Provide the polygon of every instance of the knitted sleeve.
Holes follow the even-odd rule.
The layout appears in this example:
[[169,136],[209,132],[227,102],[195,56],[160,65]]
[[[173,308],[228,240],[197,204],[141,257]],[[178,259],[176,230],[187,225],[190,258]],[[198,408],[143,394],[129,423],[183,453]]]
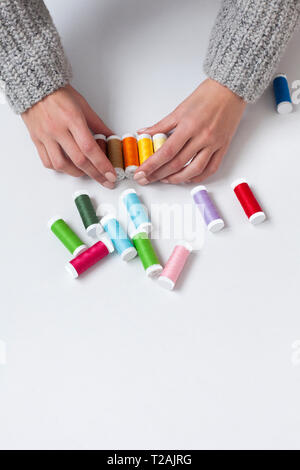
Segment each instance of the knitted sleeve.
[[268,85],[283,53],[298,24],[300,15],[300,0],[223,0],[222,5],[213,28],[206,59],[204,65],[204,69],[208,76],[227,87],[248,102],[254,102],[259,98]]
[[0,79],[5,83],[5,93],[10,104],[16,113],[22,113],[39,101],[59,88],[65,86],[71,78],[71,70],[63,50],[59,36],[43,0],[0,0]]

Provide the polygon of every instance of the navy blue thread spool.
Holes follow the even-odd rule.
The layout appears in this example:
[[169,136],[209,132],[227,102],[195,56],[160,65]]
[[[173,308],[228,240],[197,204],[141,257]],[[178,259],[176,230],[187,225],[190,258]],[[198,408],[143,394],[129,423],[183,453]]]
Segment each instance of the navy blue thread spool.
[[289,87],[286,75],[282,74],[278,74],[275,78],[273,82],[277,111],[280,114],[288,114],[292,112],[293,108]]

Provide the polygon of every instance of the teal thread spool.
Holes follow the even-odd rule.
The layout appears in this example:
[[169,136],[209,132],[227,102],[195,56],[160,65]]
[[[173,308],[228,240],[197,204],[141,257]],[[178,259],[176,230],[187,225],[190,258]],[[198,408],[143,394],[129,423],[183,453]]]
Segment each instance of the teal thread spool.
[[89,236],[96,239],[96,235],[103,231],[102,227],[99,222],[96,212],[91,201],[90,196],[88,192],[84,190],[80,191],[74,192],[73,198],[79,213],[84,226]]
[[81,253],[87,249],[87,247],[60,216],[57,216],[50,219],[48,223],[48,226],[51,230],[62,243],[74,257],[78,256]]
[[106,232],[110,237],[115,248],[121,257],[122,261],[129,261],[136,257],[137,252],[120,223],[113,214],[107,214],[101,219],[101,223],[103,227]]
[[152,278],[157,277],[161,273],[163,269],[160,263],[152,245],[147,233],[145,231],[137,230],[132,233],[132,239],[135,247],[141,260],[147,276]]

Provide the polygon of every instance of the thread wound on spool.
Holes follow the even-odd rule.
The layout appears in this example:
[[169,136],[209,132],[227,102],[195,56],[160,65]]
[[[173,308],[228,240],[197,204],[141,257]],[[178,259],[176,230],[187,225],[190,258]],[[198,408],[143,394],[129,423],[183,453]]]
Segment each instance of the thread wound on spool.
[[74,200],[80,216],[84,226],[88,234],[95,237],[98,231],[102,231],[102,227],[100,226],[99,221],[89,195],[87,191],[79,191],[74,194]]
[[78,277],[102,259],[107,256],[110,252],[106,245],[101,240],[75,258],[69,262],[66,268],[70,273],[74,277]]
[[155,277],[161,273],[163,269],[156,254],[151,242],[146,232],[142,231],[136,231],[132,236],[133,242],[143,266],[145,270],[148,277]]
[[177,281],[184,267],[189,256],[192,251],[191,245],[186,242],[181,242],[176,245],[169,259],[158,280],[161,285],[166,288],[170,290],[174,288]]
[[288,81],[286,76],[282,74],[278,74],[275,78],[273,82],[273,86],[276,104],[278,114],[287,114],[292,112],[293,108],[289,87]]
[[265,214],[259,204],[246,180],[240,179],[233,183],[232,187],[244,211],[250,222],[254,225],[256,225],[263,222],[266,218]]
[[136,138],[133,135],[127,134],[122,137],[123,150],[125,173],[128,178],[132,178],[135,172],[139,165],[139,159],[138,146]]
[[141,165],[151,156],[153,155],[153,145],[151,136],[147,134],[142,134],[138,136],[138,142],[139,160]]
[[202,185],[194,187],[191,194],[199,210],[200,211],[209,231],[215,233],[223,229],[225,225],[223,220],[220,216],[218,211],[215,205],[209,196],[208,192],[206,187]]
[[137,254],[136,250],[131,242],[128,237],[120,223],[113,215],[106,215],[101,219],[101,223],[104,229],[109,235],[112,242],[117,251],[121,256],[122,260],[128,261],[134,258]]
[[68,250],[74,256],[85,250],[87,247],[77,235],[62,218],[57,219],[51,219],[49,222],[49,227],[55,235]]
[[125,177],[124,166],[121,137],[114,135],[107,137],[107,155],[110,161],[115,169],[117,176],[117,181],[121,180]]
[[134,225],[136,229],[145,229],[148,233],[151,229],[152,225],[146,211],[139,198],[135,190],[131,188],[132,189],[125,190],[121,195],[121,199]]
[[102,134],[96,134],[95,133],[94,138],[102,151],[107,155],[107,147],[106,136]]
[[167,139],[167,135],[162,133],[158,133],[160,134],[155,134],[152,139],[153,141],[153,148],[154,152],[157,152],[163,145],[166,141]]

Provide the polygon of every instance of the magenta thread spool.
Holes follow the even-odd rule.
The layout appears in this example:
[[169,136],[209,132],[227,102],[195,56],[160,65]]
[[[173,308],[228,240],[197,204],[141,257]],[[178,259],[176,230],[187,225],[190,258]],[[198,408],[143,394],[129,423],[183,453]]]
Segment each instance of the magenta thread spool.
[[214,204],[209,196],[206,186],[201,185],[194,188],[191,192],[191,194],[202,215],[207,227],[210,232],[214,233],[218,232],[223,229],[225,225],[224,220],[220,216]]
[[180,241],[175,247],[171,255],[158,280],[159,284],[163,287],[169,290],[173,290],[178,279],[192,250],[192,246],[186,241]]

